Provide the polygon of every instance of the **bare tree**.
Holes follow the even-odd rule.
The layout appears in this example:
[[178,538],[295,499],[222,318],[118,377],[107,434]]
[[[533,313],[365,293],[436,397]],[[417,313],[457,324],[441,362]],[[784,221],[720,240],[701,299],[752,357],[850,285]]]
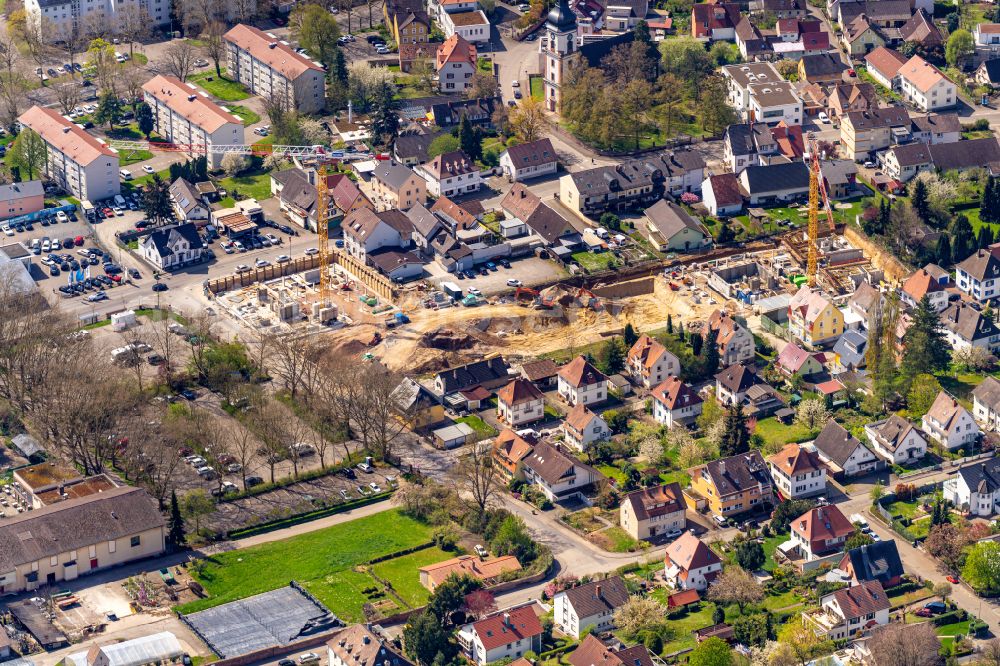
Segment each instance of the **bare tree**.
[[141,392],[143,388],[144,363],[137,349],[146,344],[146,333],[145,326],[137,323],[137,325],[126,328],[119,332],[118,335],[123,347],[129,347],[133,349],[134,360],[128,364],[136,380],[137,391]]
[[256,458],[256,450],[259,444],[252,431],[248,428],[239,423],[229,430],[228,450],[240,466],[240,471],[243,487],[246,488],[246,480],[249,467]]
[[[70,22],[61,24],[53,30],[56,36],[54,44],[59,50],[64,60],[72,65],[76,65],[76,54],[80,53],[85,50],[89,40],[88,36],[81,27]],[[73,70],[73,77],[77,76],[75,67]]]
[[322,352],[322,347],[317,344],[313,338],[305,336],[272,335],[267,343],[270,350],[269,359],[276,375],[281,381],[283,387],[294,400],[303,395],[308,400],[309,392],[302,393],[307,376],[315,372],[316,360]]
[[931,623],[924,623],[908,625],[894,623],[879,627],[874,630],[868,644],[873,659],[881,666],[935,666],[942,662],[939,653],[940,643]]
[[400,418],[397,403],[393,394],[401,380],[401,376],[378,363],[372,363],[365,366],[359,378],[351,405],[351,420],[358,425],[365,448],[373,452],[380,460],[391,460],[395,441],[405,427],[404,421]]
[[492,454],[492,444],[485,442],[479,442],[472,446],[470,452],[462,458],[454,469],[455,479],[461,489],[469,493],[472,497],[478,509],[480,514],[484,513],[493,498],[499,490],[500,483],[499,468],[493,463]]
[[60,110],[63,115],[68,115],[74,111],[81,101],[80,86],[74,82],[68,82],[51,88],[55,97]]
[[134,63],[134,61],[130,61],[131,65],[120,69],[118,76],[119,84],[125,98],[127,98],[134,113],[138,107],[139,102],[143,101],[143,91],[142,87],[149,78],[149,74]]
[[222,18],[222,4],[215,0],[179,0],[176,4],[181,7],[180,13],[183,18],[183,24],[186,32],[190,35],[197,35],[212,21]]
[[147,11],[143,6],[137,3],[128,3],[120,7],[115,13],[116,28],[115,32],[129,45],[129,52],[130,58],[134,58],[136,42],[141,42],[150,36],[152,23]]
[[708,598],[725,604],[732,603],[737,603],[741,616],[747,605],[759,603],[765,596],[763,588],[750,573],[737,566],[730,566],[725,569],[712,584],[708,592]]
[[259,14],[264,12],[264,7],[260,6],[257,0],[232,0],[230,3],[230,8],[232,12],[234,21],[242,23],[249,23]]
[[174,76],[184,83],[191,74],[194,68],[194,61],[198,58],[195,49],[187,40],[179,40],[170,45],[164,52],[164,66],[168,74]]
[[[369,29],[374,27],[373,11],[374,7],[379,4],[378,0],[366,0],[367,11],[368,15]],[[351,27],[349,24],[348,29],[350,33]]]
[[[133,426],[128,433],[128,444],[123,462],[123,466],[135,481],[144,487],[150,495],[156,498],[161,508],[164,508],[172,490],[176,487],[176,476],[183,459],[178,455],[178,451],[184,444],[181,433],[163,424],[170,419],[166,408],[159,412],[147,408],[146,413],[149,417],[133,422]],[[159,420],[153,421],[147,420],[154,417]]]
[[981,662],[986,666],[1000,666],[1000,638],[994,638],[982,644],[981,653]]
[[207,24],[201,36],[206,53],[213,62],[217,76],[222,76],[221,68],[226,56],[226,43],[223,37],[226,32],[226,26],[222,21],[214,20]]
[[287,440],[287,431],[282,421],[287,417],[287,408],[272,399],[264,399],[248,412],[249,419],[248,424],[261,443],[258,453],[263,457],[269,469],[271,483],[275,482],[275,469],[277,464],[289,456],[289,444]]

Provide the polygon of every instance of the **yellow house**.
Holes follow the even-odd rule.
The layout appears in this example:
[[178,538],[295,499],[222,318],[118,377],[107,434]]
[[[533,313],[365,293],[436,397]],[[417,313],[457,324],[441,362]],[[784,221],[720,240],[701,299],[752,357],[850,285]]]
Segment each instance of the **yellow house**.
[[766,464],[759,451],[754,450],[747,453],[713,461],[689,470],[691,478],[691,489],[706,500],[708,507],[713,515],[724,518],[750,511],[756,510],[763,506],[773,505],[772,480]]
[[411,378],[404,378],[392,395],[404,420],[409,428],[415,430],[424,429],[445,420],[444,406],[426,388]]
[[836,341],[844,332],[844,316],[842,311],[820,293],[806,285],[802,287],[791,299],[789,305],[789,332],[793,338],[802,342],[806,347],[813,348]]
[[383,17],[392,34],[393,39],[397,45],[406,44],[427,43],[429,39],[430,25],[429,17],[420,2],[415,3],[408,0],[389,0],[383,3]]

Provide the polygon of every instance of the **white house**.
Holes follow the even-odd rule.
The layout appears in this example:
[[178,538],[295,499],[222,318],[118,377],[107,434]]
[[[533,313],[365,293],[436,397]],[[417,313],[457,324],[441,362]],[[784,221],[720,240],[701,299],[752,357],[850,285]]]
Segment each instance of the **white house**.
[[481,666],[504,659],[516,659],[531,651],[537,654],[541,651],[542,626],[531,605],[499,612],[480,621],[464,625],[457,634],[458,641],[465,656]]
[[982,426],[991,431],[1000,431],[1000,381],[988,375],[972,392],[973,398],[973,410],[975,418]]
[[500,157],[500,165],[510,181],[518,182],[553,174],[558,171],[558,157],[549,138],[544,138],[531,142],[510,146]]
[[553,598],[554,608],[553,620],[557,629],[577,640],[588,627],[593,627],[593,631],[599,633],[611,630],[614,626],[613,616],[616,609],[625,604],[630,596],[623,580],[617,575],[605,579],[592,581],[557,593]]
[[653,399],[653,416],[657,422],[669,427],[678,426],[686,426],[692,423],[703,411],[703,400],[692,388],[676,376],[669,376],[652,390],[651,395]]
[[672,588],[682,590],[693,589],[701,591],[706,589],[722,569],[722,561],[717,554],[697,537],[689,532],[685,532],[667,547],[665,558],[665,568],[664,581]]
[[901,85],[900,90],[904,99],[912,104],[922,111],[927,112],[950,108],[957,104],[958,98],[955,84],[936,67],[915,54],[909,61],[901,67],[898,73]]
[[755,206],[788,201],[803,197],[808,193],[809,181],[809,169],[802,161],[775,163],[764,166],[760,165],[750,165],[737,176],[742,190],[747,193],[749,205]]
[[161,228],[155,230],[141,241],[139,247],[140,254],[148,261],[162,270],[173,270],[202,261],[203,243],[194,223],[188,222],[176,226]]
[[956,284],[958,288],[980,302],[985,301],[1000,295],[1000,259],[989,249],[979,249],[956,265]]
[[515,427],[540,420],[544,417],[544,397],[541,391],[532,383],[524,379],[516,378],[497,392],[497,420],[509,426]]
[[724,368],[739,363],[751,363],[755,357],[755,342],[752,333],[742,324],[725,311],[717,309],[712,314],[709,319],[703,326],[701,331],[702,337],[707,337],[709,331],[717,331],[716,340],[720,354],[720,362]]
[[535,446],[531,453],[523,459],[522,464],[526,483],[534,486],[553,502],[576,499],[593,484],[606,478],[597,471],[576,458],[565,453],[560,447],[541,442]]
[[377,213],[367,208],[362,208],[354,211],[346,217],[342,226],[344,237],[344,249],[350,255],[365,262],[369,254],[385,248],[406,250],[412,245],[413,224],[401,210],[390,210]]
[[[243,121],[209,99],[206,93],[172,76],[157,75],[143,85],[144,101],[152,108],[155,131],[171,143],[204,147],[210,170],[220,168],[224,155],[207,148],[245,143]],[[203,152],[192,148],[188,153],[193,156],[200,156]]]
[[177,218],[184,221],[201,220],[208,220],[210,216],[210,209],[203,197],[199,194],[194,186],[184,178],[178,178],[169,188],[170,199]]
[[841,473],[846,477],[850,477],[869,473],[878,469],[882,466],[882,461],[873,452],[838,423],[831,419],[812,444],[833,473]]
[[976,516],[987,517],[1000,513],[1000,458],[991,458],[985,461],[964,467],[959,469],[956,477],[945,482],[944,487],[945,498],[952,500],[956,506]]
[[247,24],[238,24],[224,35],[227,75],[257,96],[282,102],[285,108],[293,108],[302,113],[317,113],[325,107],[325,71],[320,64],[295,51],[286,41]]
[[838,590],[821,598],[821,608],[813,611],[807,611],[802,614],[807,626],[811,626],[817,634],[831,640],[842,640],[863,634],[878,626],[889,624],[891,604],[879,581],[865,581],[856,585]]
[[608,382],[607,377],[587,361],[581,354],[571,362],[560,368],[557,378],[557,386],[560,397],[569,404],[574,406],[578,404],[591,405],[603,402],[607,399]]
[[787,499],[798,499],[823,494],[826,490],[826,468],[820,459],[819,454],[794,443],[789,443],[777,453],[767,458],[776,490]]
[[855,532],[856,528],[843,514],[836,505],[814,507],[790,523],[791,535],[791,542],[799,551],[805,560],[810,561],[842,551],[847,538]]
[[62,116],[55,110],[34,105],[18,118],[20,123],[34,131],[44,140],[47,150],[45,175],[60,187],[80,200],[100,201],[117,195],[120,191],[119,156],[117,152],[73,122]]
[[590,410],[583,403],[578,403],[567,415],[560,427],[563,434],[565,443],[581,452],[586,450],[595,442],[605,440],[611,436],[611,430],[604,419]]
[[963,448],[968,451],[980,437],[982,433],[970,412],[952,396],[942,390],[938,395],[928,412],[922,416],[922,428],[927,435],[949,450]]
[[440,16],[440,25],[446,37],[458,34],[470,43],[484,43],[490,40],[491,27],[488,19],[481,10],[464,12],[444,13]]
[[753,62],[724,66],[720,70],[727,87],[727,101],[739,114],[743,119],[748,120],[751,103],[750,85],[765,84],[783,85],[787,83],[772,63],[766,62]]
[[675,482],[637,490],[629,493],[622,498],[620,506],[620,527],[636,540],[645,540],[671,532],[683,531],[686,526],[686,502],[679,484]]
[[415,172],[427,181],[427,192],[436,197],[456,197],[461,195],[478,191],[482,183],[479,171],[474,162],[461,150],[441,154],[435,157],[429,162],[420,165],[415,168]]
[[436,51],[435,66],[438,78],[439,91],[446,93],[463,92],[471,86],[473,76],[477,70],[478,58],[476,47],[455,33],[439,46]]
[[626,370],[633,381],[647,389],[652,388],[671,375],[680,375],[680,360],[659,342],[644,333],[637,340],[626,355]]
[[748,389],[760,382],[754,370],[744,364],[738,364],[728,367],[716,374],[715,394],[717,401],[724,405],[729,405],[742,403],[747,394]]
[[703,203],[713,216],[726,216],[737,215],[741,212],[743,205],[743,198],[739,188],[739,182],[735,173],[724,173],[707,177],[702,184]]
[[789,126],[802,124],[804,103],[790,82],[770,82],[752,83],[748,86],[749,103],[748,108],[748,114],[759,121],[771,125],[784,121]]
[[875,454],[892,464],[900,464],[911,463],[923,458],[927,450],[927,442],[922,432],[912,424],[897,414],[893,414],[889,418],[865,425],[864,430]]
[[948,306],[940,315],[943,333],[951,346],[956,350],[961,350],[973,347],[978,347],[995,354],[1000,348],[1000,329],[990,317],[983,316],[982,312],[971,305],[961,301],[957,301]]
[[644,211],[646,227],[646,237],[656,250],[663,252],[697,252],[709,249],[713,241],[711,234],[703,224],[674,202],[661,199]]

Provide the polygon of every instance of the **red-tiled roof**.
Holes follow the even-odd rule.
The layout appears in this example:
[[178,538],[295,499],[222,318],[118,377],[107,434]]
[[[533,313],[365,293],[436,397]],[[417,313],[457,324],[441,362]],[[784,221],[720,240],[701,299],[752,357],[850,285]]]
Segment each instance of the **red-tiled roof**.
[[473,624],[472,628],[479,637],[484,647],[488,651],[518,640],[526,639],[542,634],[542,626],[531,606],[525,606],[488,617]]

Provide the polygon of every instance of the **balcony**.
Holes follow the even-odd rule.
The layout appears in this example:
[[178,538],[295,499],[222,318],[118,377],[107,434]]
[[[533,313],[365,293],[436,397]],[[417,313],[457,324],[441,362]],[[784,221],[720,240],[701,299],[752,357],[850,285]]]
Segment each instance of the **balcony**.
[[806,626],[811,628],[820,636],[826,636],[843,624],[842,618],[822,608],[804,612],[803,616]]

